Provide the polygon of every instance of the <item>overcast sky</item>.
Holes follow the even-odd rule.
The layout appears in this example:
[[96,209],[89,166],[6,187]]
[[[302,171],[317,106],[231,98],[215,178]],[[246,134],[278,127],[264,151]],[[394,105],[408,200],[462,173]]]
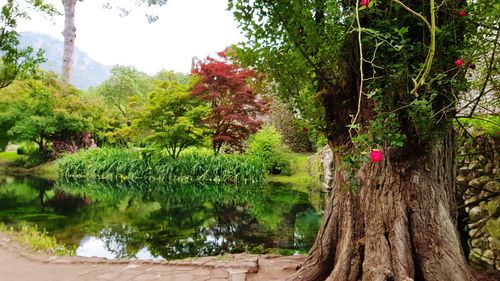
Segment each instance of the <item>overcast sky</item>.
[[[120,17],[117,10],[102,8],[106,0],[85,0],[77,3],[75,23],[77,30],[76,46],[91,56],[95,60],[106,65],[134,65],[140,70],[153,74],[161,69],[171,69],[176,71],[189,72],[193,55],[202,58],[219,51],[230,45],[244,40],[231,13],[226,10],[227,0],[169,0],[165,6],[154,8],[153,12],[159,16],[159,21],[149,24],[145,16],[146,8],[138,8],[133,4],[135,0],[115,0],[122,4],[129,3],[128,7],[135,9],[126,17]],[[63,16],[55,17],[52,21],[39,16],[33,16],[31,21],[20,22],[18,31],[31,31],[47,33],[62,40],[62,33],[64,20]],[[47,3],[52,3],[62,12],[61,0],[46,0]]]

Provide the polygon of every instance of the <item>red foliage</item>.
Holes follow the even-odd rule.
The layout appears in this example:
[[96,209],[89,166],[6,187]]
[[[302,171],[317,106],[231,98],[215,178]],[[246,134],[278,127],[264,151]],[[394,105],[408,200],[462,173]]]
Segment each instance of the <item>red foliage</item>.
[[95,141],[92,135],[88,132],[76,132],[63,131],[49,137],[52,142],[52,158],[57,158],[60,154],[65,153],[74,153],[80,148],[89,148],[96,147]]
[[257,132],[261,125],[259,117],[267,111],[268,101],[257,93],[253,86],[258,77],[255,71],[243,68],[238,64],[232,62],[228,56],[226,51],[218,53],[219,58],[214,58],[208,57],[204,60],[198,62],[192,73],[199,76],[198,82],[193,86],[192,95],[211,104],[212,108],[212,112],[208,118],[204,120],[204,123],[214,130],[212,138],[213,148],[215,153],[219,152],[221,147],[224,143],[228,144],[234,148],[241,149],[243,141],[251,134]]

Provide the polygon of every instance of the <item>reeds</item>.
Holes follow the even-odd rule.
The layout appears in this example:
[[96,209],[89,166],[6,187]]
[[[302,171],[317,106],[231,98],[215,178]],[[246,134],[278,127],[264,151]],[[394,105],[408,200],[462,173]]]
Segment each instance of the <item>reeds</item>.
[[96,149],[84,150],[72,155],[68,155],[57,161],[60,179],[76,179],[115,181],[124,182],[128,181],[135,182],[158,182],[162,183],[175,182],[183,183],[200,182],[246,184],[263,183],[266,173],[266,165],[261,159],[244,155],[222,155],[216,156],[198,153],[191,153],[183,155],[176,159],[165,156],[160,152],[150,154],[146,157],[138,151],[119,148],[100,148]]

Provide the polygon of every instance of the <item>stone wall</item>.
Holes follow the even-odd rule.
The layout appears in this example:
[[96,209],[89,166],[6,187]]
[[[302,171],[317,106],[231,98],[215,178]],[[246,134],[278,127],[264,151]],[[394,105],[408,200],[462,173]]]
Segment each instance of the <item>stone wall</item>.
[[457,154],[457,185],[462,190],[465,209],[467,213],[467,228],[469,236],[468,243],[470,248],[469,259],[471,263],[486,268],[500,270],[500,148],[500,139],[496,138],[479,137],[475,139],[465,138],[458,143]]
[[322,187],[321,190],[328,193],[331,189],[333,178],[333,155],[332,151],[328,145],[325,145],[323,148],[313,155],[308,159],[308,164],[307,169],[309,174],[316,182],[320,183]]

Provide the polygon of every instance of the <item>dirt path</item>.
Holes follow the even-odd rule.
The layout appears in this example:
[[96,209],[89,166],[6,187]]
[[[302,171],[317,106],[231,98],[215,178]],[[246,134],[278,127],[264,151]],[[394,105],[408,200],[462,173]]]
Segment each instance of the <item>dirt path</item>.
[[32,253],[6,235],[0,234],[0,281],[29,281],[33,280],[42,281],[135,281],[203,281],[207,280],[218,281],[265,281],[282,280],[293,272],[303,259],[302,256],[285,257],[252,255],[242,254],[219,257],[211,257],[171,262],[127,260],[112,261],[94,258],[66,257],[58,257]]

